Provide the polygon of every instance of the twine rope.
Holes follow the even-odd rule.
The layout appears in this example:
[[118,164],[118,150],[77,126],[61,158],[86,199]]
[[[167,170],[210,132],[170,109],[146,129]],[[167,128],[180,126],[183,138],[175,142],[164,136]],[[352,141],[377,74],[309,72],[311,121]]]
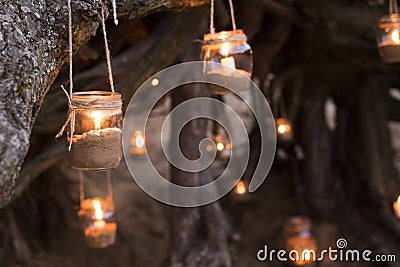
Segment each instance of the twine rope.
[[69,144],[68,151],[70,151],[72,146],[72,140],[75,128],[75,111],[72,103],[73,83],[73,49],[72,26],[72,15],[71,0],[67,0],[68,10],[68,38],[69,50],[68,48],[69,54],[69,94],[66,90],[61,84],[62,91],[64,92],[67,98],[68,102],[68,114],[66,122],[64,124],[56,136],[56,139],[62,136],[68,124],[71,123],[70,127],[71,127]]
[[[214,13],[215,5],[214,0],[211,0],[210,15],[210,34],[211,34],[213,38],[214,33],[215,35],[214,17]],[[229,0],[230,10],[231,19],[232,27],[235,32],[236,29],[236,24],[235,20],[234,9],[232,0]],[[393,0],[396,1],[398,0]]]
[[399,13],[398,9],[398,5],[397,0],[389,0],[389,13],[392,14],[397,14]]
[[104,6],[102,6],[101,13],[101,21],[103,34],[104,38],[104,42],[106,57],[108,73],[108,77],[111,89],[111,90],[113,93],[115,92],[114,87],[114,83],[112,74],[111,59],[110,53],[108,45],[106,30],[105,23],[104,10]]
[[[72,141],[75,130],[75,110],[72,102],[73,86],[73,45],[72,22],[72,15],[71,0],[68,0],[68,24],[69,62],[69,94],[62,85],[61,88],[63,92],[64,92],[67,98],[68,102],[68,115],[66,121],[56,136],[57,139],[62,136],[68,124],[70,123],[71,130],[70,133],[70,138],[69,142],[68,151],[70,151],[72,146]],[[104,5],[102,5],[101,16],[101,21],[103,34],[104,38],[106,58],[107,64],[108,73],[108,77],[110,84],[111,90],[113,93],[115,92],[114,87],[111,64],[111,58],[107,40],[105,24],[104,9]],[[119,23],[116,19],[116,11],[114,8],[114,22]],[[111,0],[114,2],[116,0]]]

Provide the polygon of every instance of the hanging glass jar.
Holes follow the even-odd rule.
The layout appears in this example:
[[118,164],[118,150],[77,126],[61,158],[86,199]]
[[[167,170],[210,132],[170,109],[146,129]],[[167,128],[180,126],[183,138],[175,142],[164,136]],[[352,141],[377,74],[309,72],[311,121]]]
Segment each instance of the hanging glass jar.
[[378,37],[378,46],[380,55],[382,59],[385,63],[400,63],[400,16],[398,10],[397,0],[389,0],[389,14],[382,17],[379,24],[380,34]]
[[278,142],[291,142],[293,139],[293,130],[292,132],[293,127],[291,122],[289,120],[282,117],[277,119],[276,118],[275,123],[277,136]]
[[[204,70],[211,81],[214,81],[225,85],[227,88],[215,85],[211,85],[212,94],[221,95],[231,92],[228,88],[239,90],[247,90],[250,85],[250,80],[252,73],[253,60],[251,47],[247,43],[247,38],[242,30],[234,30],[232,31],[224,31],[216,33],[204,34],[204,41],[201,52],[201,59],[205,61]],[[220,65],[214,63],[220,63]]]
[[219,124],[215,122],[213,124],[213,137],[215,142],[217,153],[217,157],[220,159],[225,160],[229,160],[231,154],[232,146],[229,136],[224,128]]
[[247,193],[246,183],[245,185],[244,181],[241,180],[236,184],[234,192],[238,195],[243,195]]
[[87,92],[77,92],[72,94],[72,102],[74,113],[74,121],[69,128],[68,141],[71,142],[71,150],[67,153],[70,165],[75,168],[85,170],[103,170],[115,168],[118,166],[122,157],[122,103],[120,93],[101,91],[89,91]]
[[131,148],[130,153],[133,154],[138,154],[138,155],[147,153],[146,152],[146,141],[145,134],[141,131],[138,130],[133,133],[131,137]]
[[301,216],[297,216],[291,218],[288,222],[285,229],[286,245],[286,250],[288,254],[292,259],[296,259],[292,263],[295,265],[302,265],[313,266],[316,261],[317,257],[317,249],[316,242],[311,233],[311,221],[307,217]]
[[[115,210],[113,200],[111,182],[110,173],[106,171],[107,177],[107,195],[104,197],[93,197],[85,198],[84,187],[84,181],[83,172],[80,170],[80,208],[78,212],[78,216],[85,236],[86,241],[89,247],[96,248],[103,248],[114,244],[116,235],[117,225],[115,221]],[[100,177],[94,177],[98,180]]]

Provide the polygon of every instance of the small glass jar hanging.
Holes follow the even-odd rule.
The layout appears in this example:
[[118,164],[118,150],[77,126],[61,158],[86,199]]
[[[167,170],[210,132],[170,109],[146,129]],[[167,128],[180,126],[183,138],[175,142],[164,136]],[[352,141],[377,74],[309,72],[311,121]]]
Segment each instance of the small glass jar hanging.
[[289,120],[282,117],[277,119],[276,118],[275,123],[277,136],[278,142],[289,142],[293,141],[293,128],[292,124]]
[[[122,157],[122,103],[120,93],[101,91],[88,91],[86,92],[77,92],[72,94],[72,103],[75,116],[73,126],[69,126],[68,140],[71,144],[71,148],[68,153],[68,161],[73,168],[85,170],[105,170],[115,168],[118,166]],[[71,137],[71,130],[72,132],[72,140]]]
[[104,248],[114,244],[116,235],[117,225],[115,221],[115,210],[113,202],[110,173],[107,171],[107,197],[95,197],[85,198],[84,189],[84,180],[82,171],[80,171],[80,187],[81,193],[80,208],[78,212],[78,216],[84,233],[87,245],[92,248]]
[[224,128],[219,124],[215,122],[213,124],[213,132],[217,153],[217,157],[222,160],[229,160],[231,154],[232,146],[229,136]]
[[245,185],[244,181],[240,180],[236,185],[234,190],[235,194],[239,195],[243,195],[247,193],[246,183]]
[[147,153],[146,152],[146,139],[145,134],[141,131],[137,130],[139,131],[135,131],[131,136],[131,146],[130,153],[133,154],[139,155]]
[[225,87],[213,85],[210,86],[213,94],[218,95],[222,95],[231,92],[228,88],[238,90],[247,90],[250,85],[250,80],[252,73],[253,60],[251,47],[247,43],[247,38],[242,30],[235,30],[231,31],[224,31],[216,33],[204,34],[203,44],[201,52],[201,58],[204,62],[204,70],[210,81],[213,81],[225,85]]
[[398,10],[397,0],[389,0],[389,14],[382,17],[379,24],[380,33],[377,40],[378,44],[379,52],[383,62],[388,63],[400,63],[400,16]]
[[311,233],[311,222],[309,218],[302,216],[291,217],[285,228],[286,248],[287,253],[290,254],[292,259],[296,259],[292,263],[295,265],[301,265],[312,266],[315,264],[317,257],[316,255],[317,251],[317,247],[316,242]]

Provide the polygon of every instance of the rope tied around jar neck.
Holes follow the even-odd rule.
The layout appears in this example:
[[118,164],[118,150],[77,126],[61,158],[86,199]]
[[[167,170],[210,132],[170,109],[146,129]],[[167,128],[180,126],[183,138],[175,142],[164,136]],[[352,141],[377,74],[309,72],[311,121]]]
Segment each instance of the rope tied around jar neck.
[[[75,110],[72,102],[73,88],[73,45],[72,22],[72,15],[71,0],[67,0],[68,14],[68,41],[69,47],[68,51],[69,59],[69,94],[62,85],[61,88],[63,92],[64,92],[67,98],[68,102],[68,115],[66,121],[56,136],[56,139],[62,136],[68,124],[70,123],[71,130],[68,151],[70,151],[72,146],[72,141],[75,130]],[[107,35],[106,31],[104,9],[105,11],[105,6],[102,2],[101,7],[101,17],[100,17],[104,40],[106,59],[108,74],[108,78],[110,85],[111,92],[114,93],[115,91],[114,86],[114,82],[112,73],[111,58],[110,51],[108,46]],[[116,0],[111,0],[113,8],[114,23],[117,25],[118,23],[116,9]],[[91,104],[88,102],[88,106]]]
[[[214,12],[215,6],[214,1],[216,0],[211,0],[210,17],[210,34],[213,35],[215,34],[214,19]],[[232,27],[235,32],[236,29],[236,24],[235,20],[233,4],[232,0],[229,0],[230,10],[231,19]]]

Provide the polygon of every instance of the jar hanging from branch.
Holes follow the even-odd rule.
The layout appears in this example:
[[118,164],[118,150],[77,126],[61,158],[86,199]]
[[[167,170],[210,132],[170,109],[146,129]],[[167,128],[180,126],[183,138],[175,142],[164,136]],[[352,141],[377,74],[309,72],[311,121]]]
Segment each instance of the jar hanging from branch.
[[71,149],[67,154],[70,165],[75,168],[85,170],[103,170],[115,168],[119,165],[122,155],[122,104],[121,95],[115,92],[97,91],[89,91],[85,92],[77,92],[72,94],[72,103],[75,116],[74,126],[69,128],[68,140],[71,144]]
[[93,197],[85,198],[84,187],[84,181],[83,172],[80,170],[80,208],[78,212],[78,216],[84,233],[87,245],[93,248],[104,248],[114,244],[116,235],[117,225],[114,218],[115,210],[113,200],[111,183],[110,172],[106,171],[107,179],[107,195],[104,197]]
[[317,247],[316,242],[311,233],[311,222],[309,218],[302,216],[297,216],[290,218],[285,228],[286,248],[287,253],[291,255],[294,260],[292,263],[295,265],[313,266],[316,261],[317,257],[316,255],[317,251]]
[[136,130],[131,136],[131,146],[130,153],[133,154],[139,155],[147,153],[146,152],[146,139],[145,135],[142,131]]
[[284,99],[283,90],[284,86],[278,80],[273,88],[272,102],[273,106],[272,105],[274,116],[276,117],[275,122],[276,131],[277,137],[278,142],[282,144],[288,144],[292,143],[293,139],[293,126],[291,122],[288,117],[286,110],[286,104]]
[[380,34],[378,38],[378,44],[379,52],[383,62],[388,63],[400,63],[400,16],[398,11],[398,7],[397,0],[389,0],[389,14],[382,17],[379,24]]
[[204,71],[211,82],[217,82],[226,86],[224,87],[213,85],[210,86],[212,93],[216,95],[221,95],[231,92],[226,88],[230,88],[238,91],[249,89],[253,66],[252,51],[250,46],[247,42],[247,38],[243,31],[244,30],[236,29],[235,19],[233,11],[232,0],[229,1],[230,6],[233,30],[229,31],[215,32],[213,20],[214,18],[214,1],[212,0],[211,3],[211,14],[210,33],[204,35],[202,48],[201,51],[201,58],[204,62]]
[[105,8],[102,4],[101,13],[101,18],[108,72],[108,76],[111,92],[101,91],[73,92],[73,62],[72,15],[71,0],[67,0],[69,20],[68,26],[69,40],[69,92],[66,91],[62,85],[61,87],[67,96],[69,103],[68,119],[56,137],[60,137],[63,133],[67,125],[68,127],[68,136],[67,138],[69,143],[67,156],[70,164],[73,168],[84,170],[98,171],[116,168],[119,164],[122,157],[122,104],[121,95],[115,92],[111,66],[110,52],[108,48],[105,24],[104,10]]

